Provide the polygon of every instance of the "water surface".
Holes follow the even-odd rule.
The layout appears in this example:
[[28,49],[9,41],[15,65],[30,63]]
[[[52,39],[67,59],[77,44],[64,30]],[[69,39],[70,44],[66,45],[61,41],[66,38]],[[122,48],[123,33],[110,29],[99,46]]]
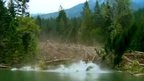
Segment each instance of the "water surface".
[[107,73],[85,73],[81,72],[65,73],[49,72],[43,72],[27,71],[18,71],[4,70],[0,70],[0,81],[144,81],[144,78],[140,77],[135,77],[126,73],[115,72]]

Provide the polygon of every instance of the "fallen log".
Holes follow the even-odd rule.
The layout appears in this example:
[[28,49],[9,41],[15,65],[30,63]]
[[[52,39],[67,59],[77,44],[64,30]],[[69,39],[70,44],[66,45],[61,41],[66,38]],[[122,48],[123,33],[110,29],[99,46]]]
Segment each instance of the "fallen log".
[[0,64],[0,68],[9,68],[9,66],[4,65]]
[[139,65],[144,67],[144,64],[139,64]]
[[137,77],[142,76],[144,76],[144,73],[137,73],[127,72],[130,74]]
[[144,73],[140,73],[138,74],[133,74],[136,76],[144,76]]
[[125,56],[124,55],[124,59],[131,63],[134,62],[132,60]]
[[[133,63],[133,61],[127,57],[125,56],[124,55],[124,59],[131,63]],[[144,67],[144,64],[142,64],[138,62],[139,65]]]
[[46,62],[47,64],[55,62],[59,62],[71,60],[70,58],[65,58],[63,59],[58,59],[47,61]]

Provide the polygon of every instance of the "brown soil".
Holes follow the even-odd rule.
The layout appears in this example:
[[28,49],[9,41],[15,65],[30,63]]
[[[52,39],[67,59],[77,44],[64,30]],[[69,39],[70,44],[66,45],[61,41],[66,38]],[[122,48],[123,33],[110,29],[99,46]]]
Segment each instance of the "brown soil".
[[97,56],[95,49],[95,47],[90,46],[86,46],[78,44],[69,44],[63,43],[53,42],[49,40],[45,41],[47,42],[41,42],[40,45],[40,55],[38,57],[39,59],[50,62],[50,61],[64,59],[79,60],[91,60],[95,57]]

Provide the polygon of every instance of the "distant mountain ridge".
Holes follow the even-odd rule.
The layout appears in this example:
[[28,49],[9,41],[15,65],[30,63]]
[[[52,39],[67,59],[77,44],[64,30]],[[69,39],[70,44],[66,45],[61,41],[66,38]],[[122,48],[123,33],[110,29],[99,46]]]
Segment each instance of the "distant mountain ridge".
[[[81,16],[81,13],[83,9],[84,5],[84,3],[80,3],[82,4],[79,4],[69,9],[67,9],[65,10],[69,18],[70,17],[71,18]],[[142,8],[144,8],[144,0],[132,0],[132,8],[135,10]],[[40,16],[40,17],[45,19],[50,18],[54,18],[58,16],[58,12],[54,12],[54,13],[43,14],[39,14],[35,15],[37,14],[35,14],[31,16],[36,17],[38,15]],[[93,10],[94,10],[95,6],[96,0],[89,0],[90,9]],[[102,0],[101,0],[102,2],[104,1]]]

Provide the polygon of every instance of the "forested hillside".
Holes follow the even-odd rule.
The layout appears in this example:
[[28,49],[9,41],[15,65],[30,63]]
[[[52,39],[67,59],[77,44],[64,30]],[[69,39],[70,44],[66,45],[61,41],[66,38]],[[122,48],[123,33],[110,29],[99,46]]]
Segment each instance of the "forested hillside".
[[144,51],[144,34],[143,36],[144,30],[144,21],[143,23],[144,17],[144,9],[135,10],[131,9],[131,0],[106,0],[106,2],[100,4],[99,0],[96,0],[96,5],[94,9],[94,12],[90,10],[89,3],[87,0],[84,4],[83,11],[81,12],[82,16],[74,18],[69,18],[66,13],[62,6],[60,6],[59,14],[56,18],[44,19],[40,18],[40,16],[37,17],[37,23],[41,28],[41,41],[50,40],[61,42],[69,43],[73,43],[96,46],[98,45],[104,49],[107,55],[103,58],[107,58],[112,59],[112,66],[114,67],[120,64],[122,60],[122,57],[126,51]]
[[[69,9],[65,9],[65,11],[68,17],[71,18],[77,17],[81,16],[81,13],[83,9],[84,5],[84,3],[81,3]],[[134,10],[136,10],[144,8],[144,4],[143,6],[144,2],[143,0],[131,0],[131,3],[130,8]],[[58,12],[59,11],[45,14],[41,13],[42,14],[35,14],[37,13],[31,15],[34,17],[36,17],[38,15],[42,18],[46,19],[49,18],[56,18],[58,16]],[[93,10],[94,12],[95,7],[96,3],[95,5],[96,1],[97,0],[88,0],[89,6],[92,12]],[[104,2],[106,2],[106,0],[98,0],[100,5],[101,4]],[[74,12],[71,12],[72,11]]]

